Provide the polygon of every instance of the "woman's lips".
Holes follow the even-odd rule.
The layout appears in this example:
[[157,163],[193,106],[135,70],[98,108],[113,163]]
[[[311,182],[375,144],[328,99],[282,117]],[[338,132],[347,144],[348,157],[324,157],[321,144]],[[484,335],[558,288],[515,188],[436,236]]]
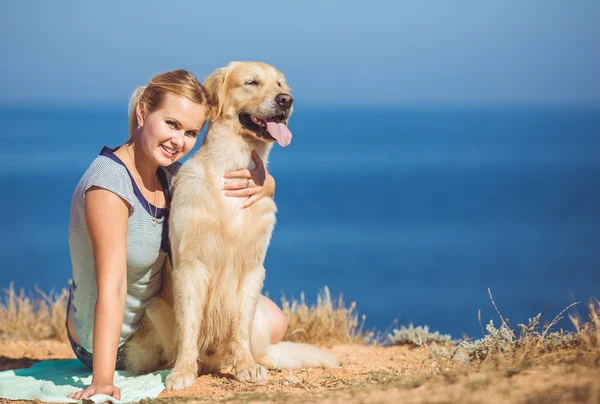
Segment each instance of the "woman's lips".
[[177,150],[171,149],[163,145],[161,145],[161,148],[166,155],[171,158],[176,156],[177,154]]

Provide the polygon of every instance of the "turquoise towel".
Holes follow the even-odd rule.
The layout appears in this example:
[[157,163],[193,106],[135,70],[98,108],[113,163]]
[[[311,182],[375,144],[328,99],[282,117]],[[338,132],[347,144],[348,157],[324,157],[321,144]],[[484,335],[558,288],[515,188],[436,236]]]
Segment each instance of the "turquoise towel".
[[[0,372],[0,398],[33,400],[37,399],[47,402],[76,402],[76,400],[67,398],[68,394],[81,390],[90,384],[92,376],[89,370],[77,360],[58,360],[38,362],[29,368],[9,370]],[[114,385],[121,389],[121,401],[106,395],[93,395],[90,400],[96,403],[111,401],[115,403],[126,403],[147,398],[156,398],[165,388],[163,382],[170,371],[166,370],[140,376],[132,376],[124,371],[115,371]],[[90,402],[86,399],[79,402]]]

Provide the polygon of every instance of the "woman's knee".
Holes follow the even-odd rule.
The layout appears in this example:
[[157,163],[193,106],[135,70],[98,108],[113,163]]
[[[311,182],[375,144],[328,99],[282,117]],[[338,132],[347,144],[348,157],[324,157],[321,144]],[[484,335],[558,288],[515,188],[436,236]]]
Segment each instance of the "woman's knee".
[[271,300],[265,296],[261,296],[261,299],[263,299],[265,305],[268,307],[271,319],[271,329],[270,340],[271,344],[275,344],[281,341],[287,330],[288,326],[288,321],[283,311]]

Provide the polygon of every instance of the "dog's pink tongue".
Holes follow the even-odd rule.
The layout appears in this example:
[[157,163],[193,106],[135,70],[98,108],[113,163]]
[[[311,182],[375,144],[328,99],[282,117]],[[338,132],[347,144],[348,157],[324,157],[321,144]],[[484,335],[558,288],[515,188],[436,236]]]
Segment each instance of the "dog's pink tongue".
[[292,135],[290,131],[286,125],[282,123],[276,122],[267,121],[267,128],[269,133],[272,137],[276,139],[280,146],[285,147],[289,145],[291,141]]

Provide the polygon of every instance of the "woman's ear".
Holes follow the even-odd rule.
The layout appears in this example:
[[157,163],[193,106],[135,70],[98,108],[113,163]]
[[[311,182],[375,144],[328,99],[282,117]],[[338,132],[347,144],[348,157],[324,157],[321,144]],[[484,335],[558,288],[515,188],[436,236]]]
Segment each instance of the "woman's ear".
[[136,112],[135,110],[137,122],[138,124],[138,128],[139,128],[143,127],[144,123],[144,112],[145,114],[144,108],[141,103],[138,103],[136,106]]

